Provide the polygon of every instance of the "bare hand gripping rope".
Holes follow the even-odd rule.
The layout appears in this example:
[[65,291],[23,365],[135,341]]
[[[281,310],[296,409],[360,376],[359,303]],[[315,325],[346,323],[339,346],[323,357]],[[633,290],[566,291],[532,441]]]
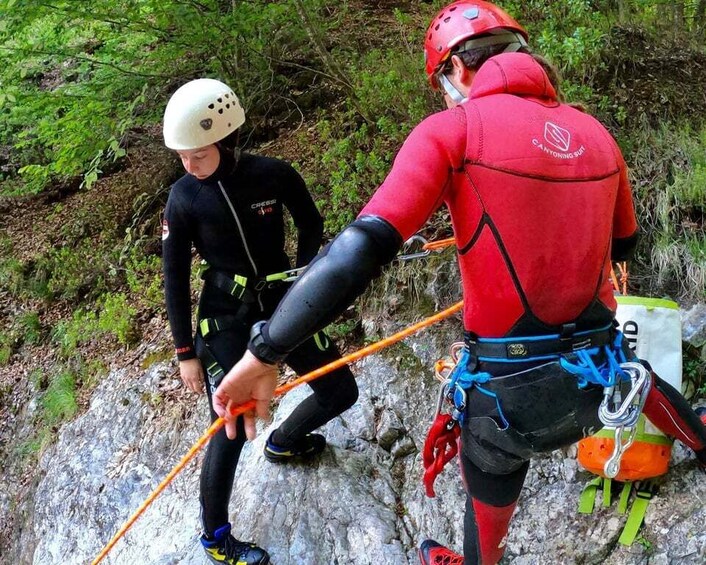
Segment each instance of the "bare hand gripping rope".
[[[312,381],[344,365],[357,361],[399,341],[462,310],[463,302],[458,302],[452,306],[405,329],[391,336],[343,357],[277,388],[274,395],[279,396],[304,383]],[[91,565],[96,565],[102,560],[129,529],[177,475],[225,424],[225,418],[219,417],[197,441],[180,461],[141,505],[115,535],[94,560]],[[255,409],[255,402],[251,401],[236,407],[231,411],[231,415],[236,416]]]

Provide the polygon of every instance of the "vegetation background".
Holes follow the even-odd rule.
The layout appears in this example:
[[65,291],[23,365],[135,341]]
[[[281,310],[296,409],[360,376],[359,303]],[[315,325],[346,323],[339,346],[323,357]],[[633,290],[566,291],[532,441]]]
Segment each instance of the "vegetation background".
[[[427,21],[445,2],[284,0],[277,2],[222,0],[0,0],[0,424],[0,472],[32,480],[33,464],[62,421],[75,415],[90,397],[90,389],[112,363],[123,363],[140,341],[159,339],[164,358],[173,355],[165,329],[160,262],[159,222],[169,185],[182,174],[177,160],[162,147],[160,118],[169,95],[187,80],[206,76],[222,79],[238,93],[248,116],[240,138],[245,148],[290,160],[303,174],[325,217],[328,237],[348,223],[384,177],[403,138],[428,113],[441,109],[441,98],[425,85],[421,44]],[[548,56],[562,71],[564,98],[582,104],[606,124],[618,140],[630,165],[643,235],[630,279],[633,292],[670,297],[688,305],[706,300],[706,47],[706,0],[510,0],[498,2],[526,26],[535,50]],[[692,391],[706,393],[704,345],[686,349],[685,367]],[[11,424],[31,398],[37,403],[32,434],[14,438]],[[429,238],[451,235],[447,214],[437,214],[424,232]],[[337,327],[342,335],[357,326],[354,314]],[[11,523],[0,526],[0,547]]]

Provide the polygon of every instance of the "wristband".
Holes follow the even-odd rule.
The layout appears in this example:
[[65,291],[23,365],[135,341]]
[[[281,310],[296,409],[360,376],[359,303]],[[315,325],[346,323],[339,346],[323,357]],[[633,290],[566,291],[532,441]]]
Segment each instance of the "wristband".
[[266,322],[265,320],[255,323],[252,327],[250,333],[250,341],[248,345],[248,350],[259,360],[264,363],[274,365],[282,361],[286,358],[287,354],[278,352],[266,343],[262,334],[262,329]]

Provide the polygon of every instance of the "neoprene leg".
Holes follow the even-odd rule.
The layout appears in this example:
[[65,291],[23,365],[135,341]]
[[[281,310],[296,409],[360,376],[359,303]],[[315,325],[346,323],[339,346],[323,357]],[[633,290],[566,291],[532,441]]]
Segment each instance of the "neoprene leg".
[[506,475],[500,475],[484,472],[478,467],[460,449],[460,462],[467,495],[464,525],[464,556],[466,565],[491,565],[497,563],[504,553],[506,538],[511,518],[521,491],[523,483],[529,467],[529,462],[525,462],[520,468]]
[[[237,419],[237,437],[230,441],[225,434],[225,429],[221,429],[210,441],[206,453],[201,470],[200,481],[200,500],[204,532],[208,535],[213,535],[216,529],[230,522],[228,509],[236,469],[240,454],[246,440],[243,417]],[[226,372],[239,360],[245,350],[248,338],[248,332],[224,331],[209,339],[209,350]],[[218,417],[213,408],[206,374],[206,389],[212,422]],[[205,345],[203,339],[196,337],[196,354],[201,354]]]
[[228,509],[237,463],[243,446],[246,440],[243,420],[241,416],[237,421],[237,438],[229,441],[225,433],[225,429],[222,429],[210,440],[202,466],[200,478],[200,498],[203,529],[207,535],[212,536],[216,530],[229,522],[229,514]]
[[[308,384],[314,392],[298,405],[290,415],[274,433],[272,440],[278,445],[287,446],[328,422],[349,408],[358,400],[358,389],[355,379],[348,366],[344,366]],[[340,358],[340,354],[334,344],[326,338],[309,338],[289,355],[286,362],[298,375],[302,375]]]
[[664,433],[677,439],[695,451],[703,453],[706,448],[706,427],[698,416],[692,409],[684,397],[673,387],[653,372],[653,383],[647,398],[643,411],[647,418]]

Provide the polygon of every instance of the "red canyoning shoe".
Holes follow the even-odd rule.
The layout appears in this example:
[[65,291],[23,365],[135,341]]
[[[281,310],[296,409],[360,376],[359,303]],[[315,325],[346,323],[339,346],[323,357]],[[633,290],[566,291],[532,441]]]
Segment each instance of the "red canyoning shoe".
[[455,553],[431,539],[427,539],[420,544],[419,553],[420,561],[422,565],[464,565],[464,557]]

